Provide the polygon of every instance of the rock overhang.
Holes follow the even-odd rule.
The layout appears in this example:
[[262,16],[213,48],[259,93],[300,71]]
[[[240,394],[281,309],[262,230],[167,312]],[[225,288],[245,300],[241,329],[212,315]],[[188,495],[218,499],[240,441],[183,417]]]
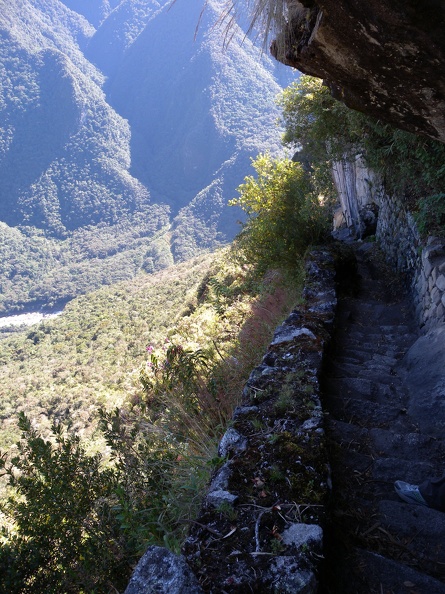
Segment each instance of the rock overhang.
[[370,0],[365,3],[358,0],[294,0],[288,1],[289,21],[271,45],[271,53],[278,60],[307,74],[322,78],[334,97],[342,101],[349,107],[380,119],[402,129],[445,141],[445,2],[438,0],[395,0],[389,3],[382,0]]

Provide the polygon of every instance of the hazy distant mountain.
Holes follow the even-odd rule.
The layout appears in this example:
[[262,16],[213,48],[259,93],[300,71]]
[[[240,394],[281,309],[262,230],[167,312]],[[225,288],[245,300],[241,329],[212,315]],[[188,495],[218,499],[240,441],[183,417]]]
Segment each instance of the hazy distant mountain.
[[[125,278],[141,269],[149,270],[177,259],[185,259],[200,249],[210,247],[235,236],[237,213],[225,205],[249,171],[249,158],[264,150],[280,151],[280,133],[275,124],[278,115],[274,100],[281,87],[277,81],[284,76],[286,84],[293,74],[261,55],[239,29],[232,30],[233,42],[224,50],[222,29],[215,25],[220,3],[210,0],[201,19],[202,0],[124,0],[2,0],[0,6],[0,203],[0,252],[0,266],[19,239],[6,229],[16,227],[22,242],[20,261],[1,285],[4,310],[16,303],[57,301],[57,294],[46,299],[50,277],[66,298],[105,282],[115,282],[117,254],[133,248],[136,241],[138,257],[123,265]],[[99,275],[96,282],[91,259],[110,260],[111,277]],[[106,237],[99,256],[84,243]],[[33,265],[50,252],[54,256],[42,267]],[[76,280],[69,275],[74,263],[81,268]],[[35,236],[43,250],[30,249]],[[71,251],[81,241],[82,250]],[[161,229],[164,237],[159,245]]]
[[117,223],[119,217],[145,207],[148,203],[149,194],[146,188],[128,173],[130,162],[130,130],[127,122],[110,107],[100,86],[104,77],[84,57],[78,47],[79,37],[83,42],[93,31],[86,21],[55,1],[29,3],[8,1],[8,11],[1,15],[0,55],[6,71],[2,81],[3,94],[1,106],[3,125],[0,143],[0,219],[10,225],[32,225],[61,238],[69,231],[100,222]]
[[120,0],[62,0],[63,4],[64,4],[73,11],[84,16],[90,23],[96,27],[108,16],[112,9],[116,7],[119,4]]

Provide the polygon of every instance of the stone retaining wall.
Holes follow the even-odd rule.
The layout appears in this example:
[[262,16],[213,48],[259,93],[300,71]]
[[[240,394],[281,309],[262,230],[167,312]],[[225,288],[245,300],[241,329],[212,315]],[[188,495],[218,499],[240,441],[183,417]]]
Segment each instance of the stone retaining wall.
[[422,244],[413,216],[406,210],[401,202],[382,193],[379,197],[379,213],[377,229],[377,238],[390,263],[396,270],[404,275],[411,290],[416,311],[416,316],[422,329],[426,331],[445,323],[445,239],[433,237],[428,238],[426,245]]
[[413,217],[402,201],[385,193],[381,184],[373,173],[365,168],[361,160],[350,163],[336,163],[333,173],[340,199],[344,220],[349,222],[349,227],[356,238],[361,237],[366,223],[360,219],[368,204],[376,204],[378,208],[378,216],[376,237],[391,266],[404,276],[412,293],[417,318],[422,329],[427,331],[445,323],[445,239],[430,237],[425,245],[421,240]]
[[375,197],[378,201],[379,211],[376,235],[380,245],[392,267],[404,276],[410,285],[421,262],[419,252],[421,247],[421,243],[415,222],[412,216],[404,207],[402,202],[394,198],[389,196],[380,190]]
[[421,265],[417,272],[413,285],[416,302],[416,312],[418,317],[423,325],[425,330],[431,330],[445,323],[445,239],[430,237],[425,248],[421,252]]
[[336,306],[334,259],[329,249],[314,251],[307,260],[306,302],[295,309],[277,330],[261,364],[254,369],[243,391],[241,404],[234,412],[232,424],[221,440],[219,451],[223,464],[213,477],[199,515],[192,523],[190,534],[183,548],[183,555],[177,556],[160,547],[150,547],[140,561],[125,594],[183,594],[187,592],[221,594],[253,592],[289,594],[315,594],[318,590],[318,570],[322,555],[325,502],[330,486],[330,475],[326,450],[319,390],[319,378],[325,346],[329,342]]

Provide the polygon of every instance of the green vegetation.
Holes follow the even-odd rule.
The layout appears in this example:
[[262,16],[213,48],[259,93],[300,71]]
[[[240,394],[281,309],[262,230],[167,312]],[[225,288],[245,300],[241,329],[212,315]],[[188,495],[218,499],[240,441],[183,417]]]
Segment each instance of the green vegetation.
[[[236,259],[236,252],[228,248],[215,256],[204,256],[153,275],[143,275],[72,301],[62,316],[1,341],[2,385],[7,396],[3,404],[3,443],[13,454],[2,457],[3,479],[8,494],[1,507],[4,517],[0,558],[0,589],[13,593],[109,592],[124,587],[132,567],[148,544],[161,543],[177,550],[201,499],[202,489],[216,464],[222,463],[215,454],[217,445],[252,367],[258,363],[275,327],[295,302],[297,288],[282,286],[282,275],[276,271],[261,279],[253,275],[254,268]],[[22,439],[16,448],[9,445],[19,436],[12,421],[17,410]],[[68,544],[75,534],[76,546]]]
[[132,278],[142,271],[155,272],[173,263],[169,240],[169,210],[166,206],[152,205],[149,211],[124,217],[115,225],[104,224],[93,227],[81,228],[73,232],[65,240],[46,236],[42,231],[31,227],[12,228],[0,222],[0,312],[20,312],[23,308],[53,307],[93,290],[102,285],[110,285],[119,281]]
[[342,103],[333,99],[321,80],[303,76],[284,91],[280,102],[283,108],[283,120],[285,128],[284,142],[299,149],[298,157],[304,163],[310,163],[312,167],[321,165],[323,172],[326,166],[339,159],[354,159],[358,155],[362,155],[368,165],[382,176],[387,191],[395,193],[404,199],[417,218],[420,231],[424,234],[445,234],[444,202],[445,172],[445,147],[443,143],[402,131],[382,122],[349,109]]
[[[1,478],[0,591],[20,594],[108,593],[123,590],[133,567],[148,544],[165,544],[177,551],[200,502],[202,489],[219,460],[215,450],[253,366],[258,364],[275,328],[297,300],[302,273],[299,259],[309,243],[321,237],[326,219],[320,207],[321,182],[300,165],[263,156],[255,162],[259,180],[247,179],[240,189],[239,205],[249,219],[236,245],[213,255],[194,256],[202,249],[210,250],[230,235],[237,212],[227,215],[224,196],[232,195],[250,155],[268,149],[275,155],[281,150],[274,122],[279,110],[268,102],[279,90],[271,65],[247,41],[223,52],[218,29],[199,30],[199,45],[179,35],[188,21],[193,32],[202,4],[178,3],[175,14],[164,0],[156,8],[136,2],[104,2],[99,12],[80,4],[98,23],[111,7],[119,8],[97,33],[83,20],[53,1],[34,4],[12,0],[0,20],[5,33],[0,44],[1,75],[0,187],[0,312],[8,312],[71,300],[60,317],[13,334],[4,333],[0,345],[0,414]],[[113,108],[103,92],[104,77],[80,50],[87,45],[94,64],[103,64]],[[172,14],[180,26],[167,51],[159,39],[172,32]],[[166,69],[179,73],[170,89],[164,86]],[[151,204],[147,187],[170,206]]]
[[[237,43],[223,50],[220,30],[213,26],[218,9],[209,4],[194,43],[193,36],[202,8],[201,0],[179,2],[169,11],[170,0],[154,3],[135,0],[76,0],[37,2],[9,0],[7,11],[0,12],[0,88],[0,315],[58,305],[98,287],[134,277],[141,270],[154,272],[174,262],[186,261],[204,250],[213,250],[234,237],[239,213],[226,205],[242,178],[249,157],[265,149],[281,153],[280,134],[275,125],[279,111],[273,100],[280,91],[277,68],[246,40],[237,27]],[[168,53],[158,40],[171,36]],[[278,75],[282,80],[294,78],[290,71]],[[177,77],[165,77],[166,70],[179,73]],[[75,11],[89,17],[97,30]]]
[[104,405],[111,407],[119,405],[139,386],[138,368],[146,358],[145,345],[163,341],[168,333],[180,321],[188,303],[193,303],[193,296],[202,277],[208,269],[211,256],[203,257],[153,275],[141,274],[131,281],[118,283],[72,301],[66,307],[62,316],[42,323],[38,326],[0,340],[0,368],[2,388],[0,411],[3,427],[0,443],[1,447],[9,447],[12,439],[10,423],[16,410],[22,410],[38,421],[40,427],[49,428],[53,421],[71,417],[75,429],[85,431],[93,422],[95,408]]
[[[11,456],[1,456],[6,498],[1,507],[4,518],[0,585],[10,592],[109,592],[124,585],[135,562],[148,544],[163,543],[177,551],[200,502],[202,490],[218,460],[216,446],[228,423],[250,371],[259,362],[275,328],[296,301],[302,277],[300,259],[312,240],[321,238],[326,226],[326,208],[316,194],[316,187],[300,164],[261,156],[255,161],[259,179],[247,178],[237,202],[249,215],[239,240],[216,255],[203,256],[152,275],[141,275],[70,302],[62,316],[0,341],[0,362],[6,397],[2,400],[3,444],[8,448],[18,432],[11,422],[17,412],[22,438]],[[280,241],[283,252],[267,249]],[[58,508],[74,511],[55,516]],[[77,546],[68,546],[74,534]],[[283,397],[282,408],[289,402]]]
[[[127,173],[130,163],[130,131],[127,123],[106,103],[104,95],[97,82],[102,82],[98,72],[81,56],[74,39],[59,40],[64,53],[44,39],[27,39],[27,31],[17,15],[22,26],[17,26],[18,36],[7,33],[0,39],[0,57],[4,68],[1,73],[2,85],[5,89],[0,107],[6,125],[0,134],[1,220],[12,226],[23,225],[44,229],[48,235],[61,238],[77,228],[100,223],[116,224],[120,217],[146,209],[149,203],[149,194],[146,188]],[[21,18],[32,22],[32,15],[24,14]],[[11,7],[13,20],[16,7],[14,1]],[[77,70],[70,57],[74,60],[83,71]],[[6,32],[12,26],[7,21]],[[6,17],[0,15],[1,25]],[[28,28],[39,28],[35,23]]]
[[14,593],[41,592],[52,593],[105,591],[99,577],[105,566],[112,581],[116,581],[122,568],[115,563],[120,544],[116,536],[116,514],[112,513],[111,498],[114,480],[113,471],[101,468],[101,455],[87,456],[84,451],[77,436],[73,434],[65,435],[60,425],[53,425],[53,441],[45,441],[23,413],[19,422],[24,437],[10,463],[2,458],[0,466],[15,491],[2,505],[2,512],[7,516],[13,512],[14,524],[11,532],[3,527],[3,545],[0,550],[0,583],[2,591]]
[[247,260],[256,264],[259,270],[263,272],[272,266],[290,269],[297,264],[309,245],[316,243],[326,236],[329,230],[331,213],[330,204],[333,192],[328,196],[321,194],[321,188],[316,177],[305,170],[301,164],[284,159],[273,159],[267,155],[260,155],[253,163],[257,176],[249,176],[239,188],[240,197],[231,203],[242,208],[247,213],[248,219],[241,234],[238,238],[238,242]]
[[[114,238],[108,225],[101,225],[99,235],[82,229],[66,238],[67,253],[53,240],[53,270],[73,267],[76,253],[82,262],[83,252],[104,264],[113,262],[117,275],[122,271],[115,258],[134,252],[135,277],[69,302],[61,317],[0,340],[0,368],[5,396],[0,411],[3,424],[1,443],[13,453],[0,457],[4,487],[0,587],[9,592],[60,593],[107,593],[124,586],[135,563],[148,544],[164,544],[177,551],[200,502],[202,490],[214,467],[222,462],[216,455],[216,447],[239,399],[245,381],[262,356],[274,330],[298,298],[302,278],[301,259],[310,244],[323,238],[328,229],[332,187],[325,174],[326,163],[277,159],[261,154],[254,162],[256,176],[247,177],[233,203],[245,211],[248,219],[234,244],[214,255],[205,255],[150,275],[136,272],[171,265],[170,239],[159,219],[130,226],[123,222]],[[18,254],[14,276],[25,267],[29,252],[40,244],[37,236],[32,236],[27,253],[19,236],[4,228],[5,245]],[[276,405],[278,414],[292,405],[289,387],[284,389]],[[11,448],[21,430],[22,439]]]
[[[232,246],[173,267],[170,246],[181,234],[170,234],[163,208],[153,219],[129,215],[120,223],[80,229],[59,241],[30,232],[27,245],[22,231],[0,228],[5,251],[5,280],[6,296],[15,286],[27,293],[25,269],[42,284],[61,277],[87,258],[119,276],[130,253],[133,270],[127,279],[70,302],[62,316],[0,340],[2,447],[12,453],[0,456],[3,490],[0,559],[0,589],[13,593],[109,593],[124,588],[133,566],[148,544],[164,544],[177,551],[200,502],[202,490],[214,468],[223,462],[216,455],[216,448],[252,368],[259,362],[275,328],[297,300],[302,279],[301,258],[310,245],[325,238],[334,191],[328,173],[333,161],[362,154],[383,175],[391,176],[393,191],[428,192],[428,204],[438,203],[433,210],[423,207],[427,227],[432,213],[441,225],[443,195],[438,189],[445,171],[438,166],[442,148],[431,141],[414,139],[335,104],[318,81],[305,77],[282,95],[283,117],[286,129],[285,142],[299,149],[293,162],[263,154],[254,161],[255,176],[247,176],[234,203],[248,215],[241,233]],[[295,405],[311,408],[313,387],[296,377],[287,377],[273,407],[278,415]],[[270,434],[270,447],[285,459],[299,455],[298,446],[281,435]],[[304,495],[314,488],[309,475],[290,475],[290,488]],[[47,249],[50,255],[46,270],[27,266]],[[196,246],[195,238],[174,248],[188,258]],[[278,467],[272,466],[268,480],[280,484],[286,478]],[[409,167],[410,150],[416,155],[415,175]],[[264,398],[265,394],[255,394],[252,400]],[[77,278],[88,279],[86,270]]]

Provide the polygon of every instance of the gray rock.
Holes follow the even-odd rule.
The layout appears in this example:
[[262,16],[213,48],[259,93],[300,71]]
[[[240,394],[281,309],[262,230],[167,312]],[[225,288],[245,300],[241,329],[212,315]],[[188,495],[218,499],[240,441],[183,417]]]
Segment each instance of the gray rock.
[[285,342],[289,342],[301,336],[307,336],[313,339],[317,337],[307,328],[303,327],[301,328],[289,327],[284,324],[278,328],[274,335],[273,341],[271,342],[271,346],[275,346]]
[[247,438],[243,436],[233,428],[229,428],[223,436],[220,442],[218,452],[219,456],[224,458],[230,453],[237,453],[245,451],[247,447]]
[[233,416],[234,419],[254,413],[258,413],[260,407],[256,406],[237,406],[234,411]]
[[224,504],[233,505],[237,501],[238,497],[235,495],[225,490],[216,490],[209,493],[206,498],[207,502],[214,507],[217,508]]
[[124,594],[201,594],[203,592],[195,576],[183,557],[176,555],[164,548],[155,546],[151,546],[147,550],[137,565]]
[[403,361],[402,365],[406,373],[405,382],[410,394],[408,410],[418,424],[421,432],[442,438],[445,427],[445,326],[440,326],[418,339],[408,352]]
[[321,413],[320,415],[314,415],[308,419],[302,424],[301,429],[303,431],[311,431],[317,429],[321,424],[323,421]]
[[313,524],[294,523],[282,533],[282,542],[287,545],[296,547],[300,549],[304,546],[322,548],[323,530],[319,525]]
[[[357,550],[357,565],[363,567],[362,574],[366,574],[366,582],[368,585],[368,591],[382,591],[381,584],[385,584],[385,591],[390,592],[407,593],[412,592],[432,594],[443,594],[444,587],[442,582],[398,562],[369,551]],[[416,587],[408,588],[403,583],[410,582]]]
[[298,562],[298,558],[289,556],[278,556],[271,563],[264,581],[271,583],[271,587],[270,591],[282,594],[316,594],[318,587],[317,581],[313,572],[309,570],[301,568]]
[[208,491],[226,490],[228,486],[228,482],[231,474],[231,462],[229,461],[222,466],[212,480]]
[[431,289],[431,299],[433,303],[437,306],[441,301],[441,293],[437,287],[433,284]]
[[445,246],[444,241],[440,239],[435,237],[430,237],[427,242],[427,246],[424,250],[422,256],[431,260],[435,258],[440,258],[445,256]]

